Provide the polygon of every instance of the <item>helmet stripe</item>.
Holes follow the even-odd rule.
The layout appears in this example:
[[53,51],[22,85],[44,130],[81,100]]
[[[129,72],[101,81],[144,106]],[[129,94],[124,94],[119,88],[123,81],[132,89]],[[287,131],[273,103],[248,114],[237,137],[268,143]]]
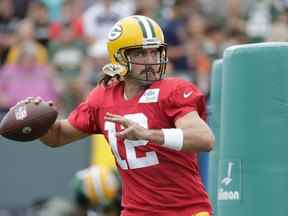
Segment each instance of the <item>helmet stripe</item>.
[[156,35],[152,21],[144,17],[140,16],[135,16],[135,18],[138,22],[140,26],[143,33],[143,37],[146,38],[155,38],[156,36]]
[[152,30],[149,24],[148,19],[144,18],[146,17],[140,16],[139,17],[139,18],[143,24],[145,29],[147,33],[147,40],[149,37],[149,39],[153,37],[152,32]]
[[147,19],[149,25],[152,33],[152,37],[156,37],[155,31],[151,20]]
[[135,16],[135,18],[138,22],[139,26],[140,25],[142,32],[144,38],[147,38],[147,32],[143,23],[138,16]]
[[139,17],[142,22],[143,22],[145,29],[147,33],[147,38],[152,38],[152,32],[148,22],[147,19],[144,18],[140,16],[141,17]]
[[100,169],[99,167],[94,167],[90,168],[91,170],[91,175],[93,180],[93,184],[95,189],[95,193],[97,194],[99,201],[100,202],[106,201],[103,191],[102,187],[103,187],[101,180],[101,176]]

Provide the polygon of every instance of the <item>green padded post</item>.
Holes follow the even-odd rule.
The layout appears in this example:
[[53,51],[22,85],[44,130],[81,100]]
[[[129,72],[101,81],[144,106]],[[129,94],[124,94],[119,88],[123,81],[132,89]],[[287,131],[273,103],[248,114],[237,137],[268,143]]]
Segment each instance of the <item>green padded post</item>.
[[208,182],[208,191],[210,199],[212,203],[214,215],[217,215],[217,185],[218,173],[219,159],[220,137],[220,116],[221,100],[222,78],[222,69],[223,61],[220,59],[213,62],[212,68],[211,89],[211,96],[210,105],[211,115],[209,123],[215,137],[215,141],[213,149],[209,154],[209,166],[208,177],[209,175]]
[[220,137],[221,141],[218,186],[218,203],[217,208],[219,216],[288,216],[288,210],[287,198],[288,184],[288,90],[288,43],[264,43],[235,46],[227,49],[224,54],[221,123]]

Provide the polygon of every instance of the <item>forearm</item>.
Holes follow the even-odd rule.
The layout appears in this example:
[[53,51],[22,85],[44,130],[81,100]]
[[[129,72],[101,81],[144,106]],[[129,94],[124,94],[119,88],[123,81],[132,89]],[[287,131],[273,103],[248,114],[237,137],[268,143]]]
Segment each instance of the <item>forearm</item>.
[[64,145],[63,141],[61,141],[61,121],[56,121],[48,131],[45,135],[40,138],[40,141],[44,144],[51,147],[59,147]]
[[89,136],[89,134],[87,134],[77,129],[72,125],[71,125],[67,119],[65,120],[59,120],[54,123],[54,124],[44,136],[39,139],[45,144],[51,147],[59,147],[83,138]]
[[200,128],[188,128],[186,129],[182,129],[183,131],[184,139],[183,144],[183,148],[181,148],[185,151],[188,151],[207,152],[212,150],[212,148],[214,141],[214,137],[211,131],[206,129]]
[[164,143],[164,135],[162,131],[162,130],[153,129],[149,129],[147,130],[147,134],[146,138],[144,137],[145,140],[148,140],[154,143],[156,143],[160,145],[163,145]]
[[[182,129],[183,133],[183,145],[181,150],[184,151],[210,151],[212,147],[212,144],[214,140],[213,136],[209,131],[201,129],[197,129],[185,128],[187,129]],[[146,139],[152,142],[156,143],[160,145],[164,145],[164,134],[162,130],[156,130],[150,129],[147,134],[147,138]]]

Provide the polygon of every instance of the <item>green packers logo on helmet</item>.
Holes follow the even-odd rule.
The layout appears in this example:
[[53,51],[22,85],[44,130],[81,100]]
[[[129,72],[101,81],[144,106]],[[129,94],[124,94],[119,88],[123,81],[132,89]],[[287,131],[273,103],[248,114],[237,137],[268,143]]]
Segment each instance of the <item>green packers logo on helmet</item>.
[[108,38],[110,41],[115,40],[121,36],[123,30],[121,26],[122,25],[117,24],[115,25],[114,26],[110,32],[108,36]]

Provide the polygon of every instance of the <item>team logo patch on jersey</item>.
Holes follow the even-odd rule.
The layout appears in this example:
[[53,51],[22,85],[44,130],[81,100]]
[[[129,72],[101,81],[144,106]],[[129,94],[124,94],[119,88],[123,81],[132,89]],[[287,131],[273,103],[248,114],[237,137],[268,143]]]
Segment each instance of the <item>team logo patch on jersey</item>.
[[108,36],[108,39],[111,41],[116,39],[121,36],[121,35],[123,31],[122,26],[118,25],[120,24],[115,24],[111,31],[110,32]]
[[139,103],[151,103],[158,102],[159,95],[160,89],[156,88],[158,89],[150,89],[146,90],[139,100]]

